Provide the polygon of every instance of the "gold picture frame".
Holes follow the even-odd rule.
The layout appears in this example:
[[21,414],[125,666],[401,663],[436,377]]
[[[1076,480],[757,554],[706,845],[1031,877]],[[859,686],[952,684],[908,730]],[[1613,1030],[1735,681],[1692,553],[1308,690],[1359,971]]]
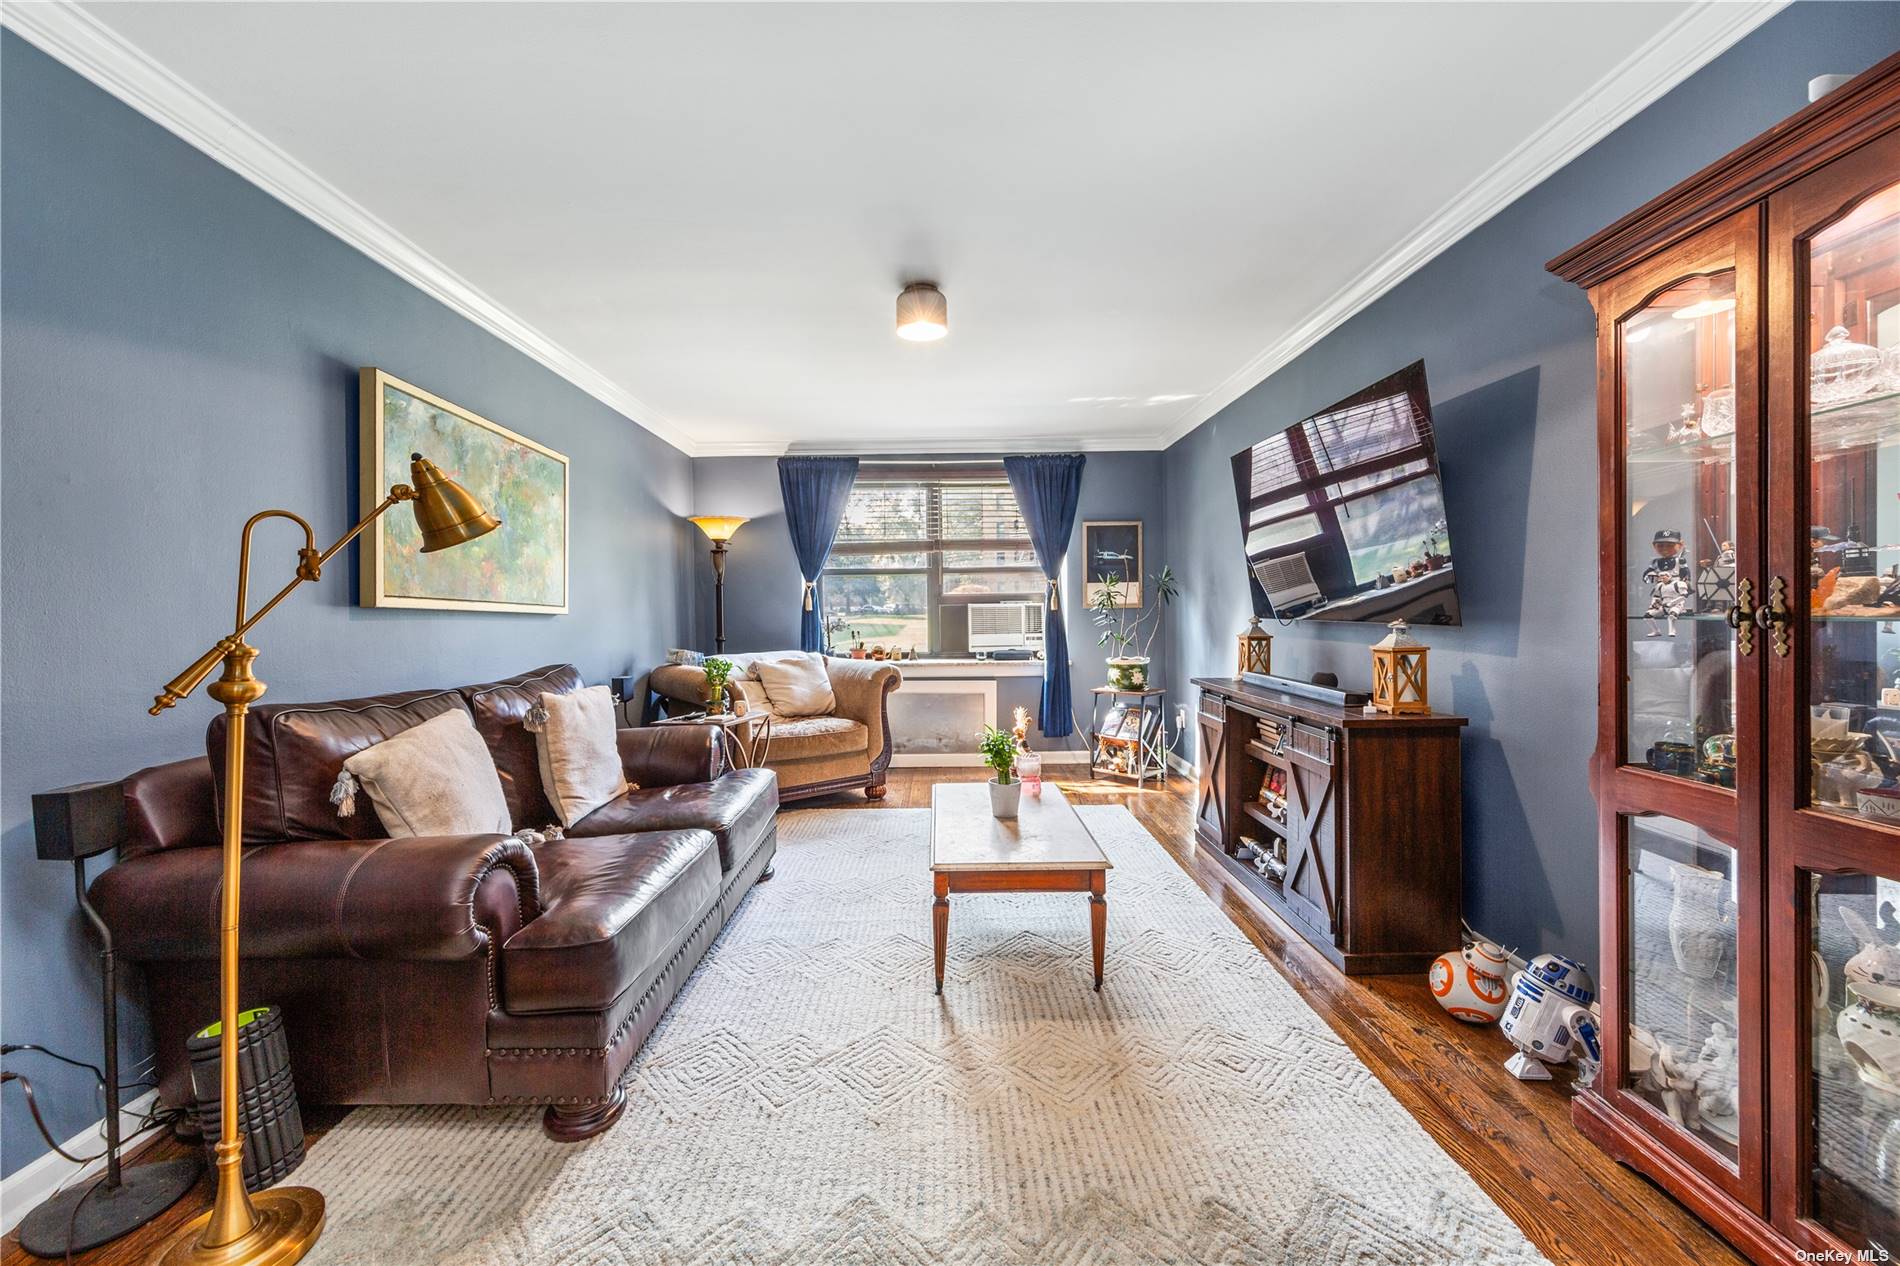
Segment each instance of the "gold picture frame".
[[1120,521],[1088,521],[1083,524],[1084,591],[1085,605],[1094,606],[1104,588],[1098,578],[1111,569],[1120,583],[1121,601],[1115,604],[1118,609],[1140,609],[1144,603],[1143,586],[1144,568],[1142,520],[1124,520]]
[[569,610],[569,465],[567,456],[375,367],[359,370],[359,482],[361,505],[374,504],[392,482],[408,482],[410,452],[421,452],[501,518],[502,527],[454,552],[421,555],[419,531],[410,516],[387,515],[361,538],[359,601],[361,606],[566,615]]

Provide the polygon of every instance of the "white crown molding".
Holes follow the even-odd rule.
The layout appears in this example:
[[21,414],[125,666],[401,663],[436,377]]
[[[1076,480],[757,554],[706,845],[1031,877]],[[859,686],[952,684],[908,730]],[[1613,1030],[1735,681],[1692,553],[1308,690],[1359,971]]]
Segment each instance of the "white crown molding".
[[1152,445],[1166,449],[1314,345],[1412,274],[1786,7],[1790,0],[1703,0],[1663,29],[1434,214],[1411,235],[1370,266],[1287,333],[1256,355],[1215,389],[1192,403]]
[[685,431],[517,315],[70,0],[11,0],[0,8],[0,23],[100,88],[195,147],[403,279],[682,452],[695,456],[696,444]]

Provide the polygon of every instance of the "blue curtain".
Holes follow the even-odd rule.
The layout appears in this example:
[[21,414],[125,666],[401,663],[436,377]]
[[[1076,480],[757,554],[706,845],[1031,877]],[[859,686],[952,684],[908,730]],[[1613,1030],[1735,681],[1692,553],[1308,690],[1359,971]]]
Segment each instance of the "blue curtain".
[[778,461],[779,478],[789,531],[804,582],[801,619],[801,649],[809,652],[823,650],[822,620],[814,596],[816,583],[828,557],[859,467],[859,459],[847,457],[786,457]]
[[1077,513],[1081,475],[1085,458],[1081,455],[1037,455],[1005,458],[1005,471],[1024,517],[1034,550],[1049,585],[1045,624],[1045,669],[1038,726],[1046,737],[1062,737],[1073,733],[1070,675],[1064,618],[1059,601],[1059,575]]

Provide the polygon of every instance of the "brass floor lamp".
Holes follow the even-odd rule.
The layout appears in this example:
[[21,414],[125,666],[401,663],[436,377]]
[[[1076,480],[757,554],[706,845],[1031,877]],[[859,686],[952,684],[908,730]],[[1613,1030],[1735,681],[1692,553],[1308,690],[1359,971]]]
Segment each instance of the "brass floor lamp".
[[[185,698],[221,664],[224,671],[206,690],[224,708],[228,719],[225,753],[220,958],[220,1136],[215,1148],[217,1184],[213,1208],[176,1233],[156,1258],[164,1266],[275,1266],[299,1261],[316,1242],[325,1220],[322,1194],[305,1187],[275,1187],[251,1196],[243,1183],[238,1056],[240,872],[246,714],[267,688],[251,674],[257,651],[245,642],[245,635],[300,584],[320,579],[322,566],[395,504],[412,501],[425,553],[452,547],[494,531],[501,523],[469,493],[419,454],[412,454],[412,485],[398,484],[345,535],[319,554],[312,529],[303,518],[283,510],[264,510],[247,521],[242,534],[234,631],[168,684],[149,710],[155,716]],[[302,528],[305,537],[294,578],[254,613],[247,613],[251,534],[260,521],[287,518]]]

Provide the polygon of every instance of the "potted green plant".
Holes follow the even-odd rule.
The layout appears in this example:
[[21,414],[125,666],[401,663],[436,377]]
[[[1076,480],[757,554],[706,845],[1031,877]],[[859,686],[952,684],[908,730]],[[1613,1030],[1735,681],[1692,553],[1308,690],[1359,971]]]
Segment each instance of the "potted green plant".
[[705,674],[707,694],[707,713],[714,715],[722,714],[727,710],[726,691],[733,665],[729,660],[717,657],[710,657],[703,664]]
[[1143,690],[1149,685],[1150,649],[1162,626],[1162,611],[1180,591],[1170,565],[1150,577],[1154,600],[1143,607],[1128,605],[1126,590],[1117,576],[1107,575],[1097,578],[1098,591],[1089,605],[1100,632],[1097,645],[1112,648],[1107,661],[1109,687],[1120,690]]
[[979,750],[985,764],[995,771],[995,776],[988,784],[993,816],[1000,818],[1017,817],[1020,803],[1021,784],[1014,776],[1018,749],[1015,737],[1011,732],[986,725],[979,743]]
[[[842,654],[839,648],[839,635],[847,630],[846,622],[841,614],[834,613],[825,620],[824,626],[825,653],[829,656],[838,656]],[[855,629],[851,633],[855,637]]]

